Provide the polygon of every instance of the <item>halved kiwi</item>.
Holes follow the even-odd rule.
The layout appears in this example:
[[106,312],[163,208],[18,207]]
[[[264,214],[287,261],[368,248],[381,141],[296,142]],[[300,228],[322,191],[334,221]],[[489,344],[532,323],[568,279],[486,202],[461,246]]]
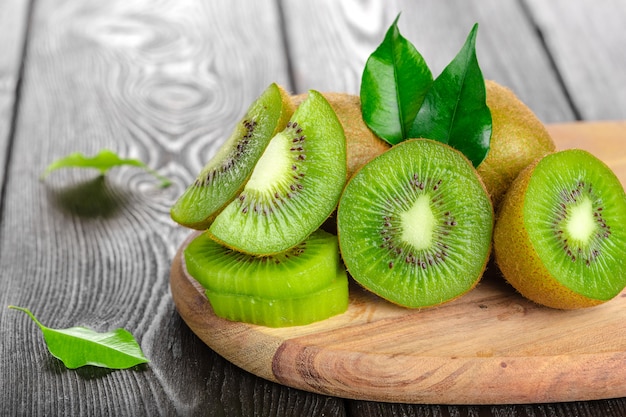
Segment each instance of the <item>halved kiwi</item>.
[[506,279],[523,295],[537,303],[556,308],[569,309],[593,306],[613,299],[626,285],[626,195],[620,182],[608,166],[587,151],[573,149],[553,153],[544,157],[527,168],[518,176],[504,198],[494,232],[494,251],[496,261]]
[[273,136],[285,127],[294,110],[289,94],[276,83],[272,83],[250,106],[245,115],[236,126],[230,137],[220,148],[217,153],[205,166],[195,180],[178,199],[171,209],[171,219],[184,226],[196,229],[205,229],[210,225],[217,213],[237,195],[250,175],[255,165]]
[[364,287],[393,303],[412,308],[433,306],[453,299],[472,289],[480,280],[490,254],[493,220],[493,210],[490,199],[474,168],[465,156],[447,145],[426,139],[411,139],[397,145],[364,165],[352,178],[346,187],[339,204],[337,225],[341,254],[351,276]]
[[321,230],[311,233],[308,239],[285,252],[267,257],[257,257],[232,250],[219,244],[202,233],[187,246],[184,252],[187,271],[206,289],[206,294],[216,315],[231,320],[276,327],[308,324],[344,312],[348,304],[348,284],[346,272],[339,258],[337,237]]
[[274,137],[259,160],[243,190],[215,219],[208,230],[211,237],[222,244],[245,253],[257,255],[267,255],[282,252],[298,244],[321,225],[334,210],[336,206],[346,181],[346,142],[343,129],[332,108],[324,97],[316,91],[310,91],[308,97],[297,109],[285,129]]

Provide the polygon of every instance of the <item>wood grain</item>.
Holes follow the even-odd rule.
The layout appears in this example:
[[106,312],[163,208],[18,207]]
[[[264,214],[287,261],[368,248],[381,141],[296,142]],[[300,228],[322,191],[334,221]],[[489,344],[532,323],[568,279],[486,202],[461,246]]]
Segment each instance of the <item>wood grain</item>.
[[5,0],[0,8],[0,51],[2,51],[2,58],[0,62],[0,160],[3,166],[0,170],[0,184],[4,183],[4,163],[7,159],[11,141],[11,137],[19,91],[18,88],[24,54],[24,46],[28,28],[29,10],[28,2],[20,0]]
[[[348,398],[373,401],[414,403],[479,404],[511,404],[587,400],[626,396],[626,335],[624,328],[625,291],[609,302],[591,309],[564,311],[539,306],[523,298],[502,281],[493,265],[479,287],[457,300],[437,308],[415,311],[392,305],[356,286],[351,287],[350,305],[346,313],[311,325],[289,328],[269,328],[224,320],[214,315],[201,287],[186,272],[182,259],[184,243],[174,259],[171,276],[172,295],[180,314],[194,332],[214,350],[236,365],[264,378],[307,391]],[[625,152],[614,153],[626,131],[626,124],[597,124],[583,128],[579,125],[550,127],[560,148],[580,145],[610,163],[623,160]],[[626,171],[619,178],[626,183]]]
[[565,0],[560,0],[547,2],[540,0],[527,0],[528,7],[537,28],[541,33],[574,105],[583,120],[626,120],[626,72],[622,70],[626,65],[626,33],[623,29],[623,23],[626,19],[626,4],[619,0],[609,0],[598,2],[591,0],[582,0],[575,3]]

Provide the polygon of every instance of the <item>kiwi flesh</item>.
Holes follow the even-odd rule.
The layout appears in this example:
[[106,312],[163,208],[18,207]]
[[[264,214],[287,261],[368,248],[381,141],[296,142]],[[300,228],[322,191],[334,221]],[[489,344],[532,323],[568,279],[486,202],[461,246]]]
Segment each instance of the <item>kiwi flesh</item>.
[[489,151],[486,158],[477,168],[478,172],[491,196],[496,209],[509,186],[522,170],[537,159],[556,150],[554,142],[544,125],[532,111],[509,89],[491,80],[485,80],[487,103],[492,115],[492,133]]
[[[358,169],[375,157],[389,149],[391,145],[377,136],[367,125],[362,118],[361,102],[359,96],[347,93],[339,92],[323,92],[322,94],[327,100],[335,112],[343,127],[346,139],[347,165],[347,178],[351,177]],[[336,211],[320,226],[325,230],[333,234],[337,234],[336,221]],[[306,94],[299,94],[292,97],[293,103],[297,106],[306,98]]]
[[365,164],[348,182],[338,206],[337,225],[341,254],[350,275],[362,286],[381,297],[401,306],[416,308],[434,306],[457,298],[474,287],[481,278],[490,254],[493,223],[493,208],[485,188],[472,165],[464,155],[447,145],[427,139],[410,139],[399,144]]
[[251,174],[254,167],[273,136],[285,127],[294,110],[290,95],[276,83],[272,83],[250,106],[244,116],[235,127],[231,135],[220,148],[216,154],[203,168],[193,183],[189,185],[172,207],[170,213],[173,220],[184,226],[196,229],[206,229],[212,222],[215,217],[239,192]]
[[[359,168],[372,159],[390,148],[390,144],[380,138],[367,126],[362,117],[361,102],[359,96],[347,93],[335,92],[323,92],[322,94],[327,100],[335,112],[343,127],[346,139],[347,151],[347,174],[350,178]],[[297,106],[306,98],[306,94],[300,94],[292,97],[293,103]]]
[[586,150],[571,149],[553,153],[544,157],[527,167],[516,179],[503,200],[494,231],[494,248],[495,260],[507,281],[523,295],[539,304],[560,309],[571,309],[589,307],[603,303],[615,297],[626,285],[626,195],[620,182],[610,168]]
[[348,305],[348,282],[346,272],[339,258],[337,237],[318,229],[307,239],[288,251],[270,257],[257,257],[234,251],[217,243],[202,232],[184,249],[185,265],[188,273],[205,288],[207,297],[216,315],[225,319],[273,327],[301,325],[325,319],[345,311]]
[[212,238],[226,246],[242,252],[259,256],[265,256],[285,251],[301,242],[324,222],[335,209],[346,181],[346,141],[343,129],[333,109],[321,94],[312,90],[293,115],[286,128],[272,139],[258,162],[241,193],[215,218],[208,231]]

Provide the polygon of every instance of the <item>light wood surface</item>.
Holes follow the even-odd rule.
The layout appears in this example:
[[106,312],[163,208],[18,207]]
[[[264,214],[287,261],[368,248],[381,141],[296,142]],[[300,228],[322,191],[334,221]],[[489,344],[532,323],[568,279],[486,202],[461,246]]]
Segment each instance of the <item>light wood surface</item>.
[[[186,273],[182,253],[185,242],[174,259],[171,275],[172,294],[178,310],[191,329],[209,346],[229,361],[261,377],[293,387],[318,393],[355,399],[390,402],[467,404],[526,403],[588,400],[626,396],[626,290],[609,302],[594,308],[571,311],[562,311],[539,306],[523,298],[501,280],[496,267],[492,264],[477,288],[459,299],[439,307],[417,311],[392,305],[355,285],[351,287],[350,305],[346,313],[311,325],[287,328],[269,328],[224,320],[214,315],[201,287]],[[625,156],[622,152],[626,123],[555,124],[549,127],[561,149],[575,147],[586,149],[613,166],[618,166],[620,179],[626,184]]]

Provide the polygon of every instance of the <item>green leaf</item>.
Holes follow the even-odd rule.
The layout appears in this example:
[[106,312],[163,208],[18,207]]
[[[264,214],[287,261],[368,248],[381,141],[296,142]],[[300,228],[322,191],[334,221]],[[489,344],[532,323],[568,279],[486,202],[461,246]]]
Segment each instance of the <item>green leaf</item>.
[[485,158],[489,150],[492,125],[491,113],[486,103],[486,93],[484,79],[476,55],[475,47],[478,25],[476,24],[471,31],[464,45],[457,55],[435,80],[426,96],[410,131],[408,136],[417,138],[422,137],[440,141],[446,143],[462,152],[477,167]]
[[24,312],[36,323],[43,333],[48,349],[52,355],[61,360],[67,368],[73,369],[88,365],[113,369],[124,369],[148,362],[132,334],[125,330],[120,328],[110,332],[100,333],[84,327],[75,327],[64,329],[51,329],[41,324],[28,309],[14,306],[8,307]]
[[391,144],[395,144],[405,139],[427,91],[432,82],[432,74],[424,59],[412,44],[400,34],[397,24],[399,15],[388,30],[382,43],[367,60],[362,76],[360,93],[363,118],[372,131]]
[[78,152],[72,153],[51,163],[42,174],[41,178],[44,178],[51,172],[58,169],[72,167],[98,169],[103,176],[111,168],[123,165],[128,165],[141,168],[149,172],[161,181],[161,187],[167,187],[172,184],[170,180],[162,176],[139,160],[135,159],[123,159],[113,152],[107,149],[103,149],[96,155],[92,157],[88,157],[83,154]]

